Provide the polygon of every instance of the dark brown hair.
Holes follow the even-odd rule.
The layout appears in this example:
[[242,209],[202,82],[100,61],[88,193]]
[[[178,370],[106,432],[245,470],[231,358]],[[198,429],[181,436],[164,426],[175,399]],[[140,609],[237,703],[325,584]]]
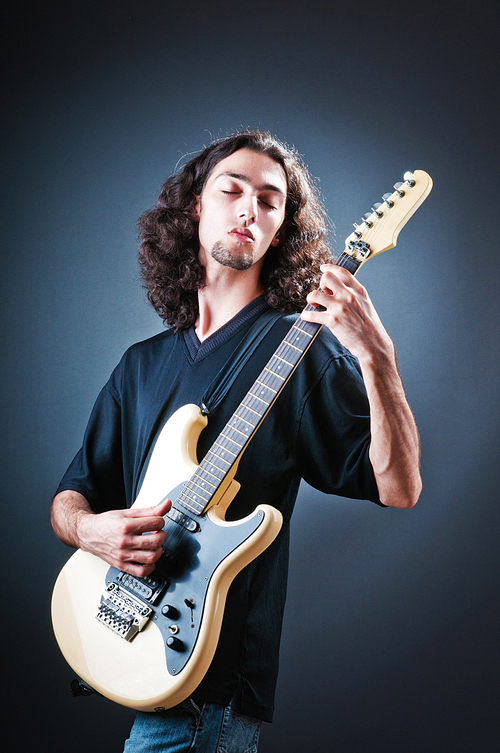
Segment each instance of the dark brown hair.
[[142,278],[150,302],[167,325],[177,330],[187,329],[195,323],[198,312],[197,290],[204,285],[204,269],[199,261],[198,223],[193,216],[195,202],[216,164],[240,149],[249,149],[272,158],[283,167],[287,180],[287,198],[285,210],[286,238],[280,246],[268,248],[262,272],[262,280],[268,305],[283,312],[298,311],[304,307],[306,295],[319,284],[319,265],[332,258],[327,243],[326,214],[316,188],[300,156],[294,149],[283,144],[265,131],[243,131],[211,144],[164,183],[155,207],[142,215],[138,223],[141,241],[139,255]]

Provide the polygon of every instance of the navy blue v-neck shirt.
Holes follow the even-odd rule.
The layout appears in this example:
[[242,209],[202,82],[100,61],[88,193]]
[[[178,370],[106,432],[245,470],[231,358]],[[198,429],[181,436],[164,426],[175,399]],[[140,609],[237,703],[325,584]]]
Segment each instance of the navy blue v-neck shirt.
[[[290,520],[301,479],[324,492],[380,502],[368,453],[370,438],[368,403],[357,360],[323,327],[244,452],[235,477],[242,484],[225,517],[236,520],[252,512],[258,503],[268,503],[279,509],[284,517],[283,527],[272,545],[237,576],[229,591],[218,649],[208,671],[193,698],[226,705],[233,697],[233,703],[242,713],[271,722],[273,712],[280,638],[287,583]],[[86,497],[95,513],[130,506],[136,498],[152,447],[163,425],[178,408],[190,402],[200,406],[203,395],[256,320],[268,307],[261,295],[213,335],[200,343],[193,329],[181,333],[169,330],[129,348],[99,395],[91,415],[82,446],[56,490],[74,490]],[[198,460],[202,459],[292,325],[298,315],[284,315],[278,319],[257,350],[246,363],[233,386],[211,414],[198,442]]]

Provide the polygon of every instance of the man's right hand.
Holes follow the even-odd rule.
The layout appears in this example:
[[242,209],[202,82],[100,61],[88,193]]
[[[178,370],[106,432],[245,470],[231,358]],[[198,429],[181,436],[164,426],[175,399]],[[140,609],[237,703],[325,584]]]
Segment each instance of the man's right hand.
[[66,543],[96,555],[112,566],[138,577],[143,577],[153,572],[157,560],[161,557],[166,536],[163,530],[164,522],[163,517],[171,507],[170,499],[150,508],[135,508],[115,510],[97,514],[93,513],[86,499],[82,495],[69,491],[60,493],[54,499],[52,509],[52,523],[55,531],[59,538]]

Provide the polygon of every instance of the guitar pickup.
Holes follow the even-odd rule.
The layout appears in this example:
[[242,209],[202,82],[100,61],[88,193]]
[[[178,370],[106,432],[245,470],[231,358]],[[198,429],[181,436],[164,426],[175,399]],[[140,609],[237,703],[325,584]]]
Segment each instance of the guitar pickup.
[[167,517],[182,526],[186,529],[192,533],[197,532],[200,528],[199,524],[193,519],[187,515],[175,508],[171,508],[171,510],[167,513]]
[[166,585],[164,581],[151,575],[143,578],[139,578],[125,572],[120,571],[115,579],[126,589],[136,596],[144,600],[154,604],[158,597],[163,591]]

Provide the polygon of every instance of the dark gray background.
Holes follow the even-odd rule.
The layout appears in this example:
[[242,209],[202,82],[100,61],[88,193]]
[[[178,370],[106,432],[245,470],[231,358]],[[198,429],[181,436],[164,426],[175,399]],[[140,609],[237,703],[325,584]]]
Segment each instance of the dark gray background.
[[431,3],[231,2],[183,3],[130,0],[18,3],[8,14],[3,110],[2,288],[3,566],[3,641],[5,708],[16,751],[120,751],[133,714],[101,698],[71,699],[67,685],[74,675],[58,652],[50,626],[49,604],[53,581],[70,552],[52,536],[48,520],[50,496],[78,447],[96,394],[128,344],[161,331],[162,324],[147,304],[137,276],[135,220],[154,202],[159,187],[181,157],[242,126],[267,128],[302,151],[320,186],[337,229],[336,251],[356,220],[408,169],[423,168],[434,177],[434,191],[402,233],[397,247],[364,266],[360,274],[396,344],[406,387],[422,435],[424,491],[418,507],[406,513],[302,490],[294,519],[291,572],[275,723],[263,727],[261,753],[314,751],[318,753],[496,753],[500,748],[498,724],[498,402],[498,88],[496,3]]

